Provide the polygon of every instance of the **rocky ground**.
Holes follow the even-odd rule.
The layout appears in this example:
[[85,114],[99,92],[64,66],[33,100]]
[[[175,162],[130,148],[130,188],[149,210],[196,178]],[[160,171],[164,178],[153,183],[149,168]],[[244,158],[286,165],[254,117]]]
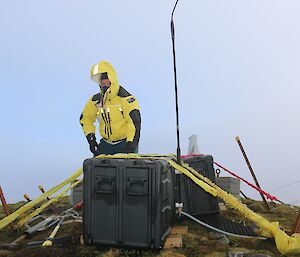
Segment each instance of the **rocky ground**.
[[[30,248],[24,246],[18,249],[11,250],[9,249],[0,249],[0,257],[41,257],[67,257],[72,256],[101,257],[115,257],[119,256],[124,257],[139,257],[137,256],[162,257],[206,257],[210,256],[217,257],[240,257],[281,256],[276,248],[274,240],[256,240],[229,238],[227,239],[202,227],[194,222],[184,219],[178,225],[188,226],[189,232],[183,236],[183,248],[157,251],[129,249],[121,249],[85,246],[79,243],[79,239],[81,232],[81,224],[66,224],[58,232],[57,237],[73,235],[73,244],[69,244],[64,246],[46,247],[36,246],[38,247]],[[267,212],[261,202],[252,200],[243,200],[251,209],[257,212],[271,221],[278,221],[288,234],[290,234],[292,226],[296,219],[299,208],[291,208],[287,206],[272,204],[272,212]],[[17,233],[11,231],[8,227],[0,231],[0,243],[8,243],[14,241],[22,232]],[[239,221],[244,220],[238,212],[231,210],[222,211],[222,215],[232,220]],[[24,243],[33,241],[42,240],[49,236],[52,230],[50,230],[38,233],[31,238],[24,241]],[[68,199],[64,198],[59,204],[64,209],[69,207]],[[11,210],[19,208],[25,202],[21,202],[9,206]],[[0,218],[4,217],[4,213],[0,213]]]

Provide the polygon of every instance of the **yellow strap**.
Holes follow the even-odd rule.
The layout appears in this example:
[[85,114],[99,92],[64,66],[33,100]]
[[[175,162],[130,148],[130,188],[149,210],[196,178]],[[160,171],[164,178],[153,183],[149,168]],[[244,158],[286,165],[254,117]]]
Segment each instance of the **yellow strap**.
[[62,188],[66,185],[72,182],[77,178],[83,173],[83,169],[81,168],[80,168],[67,179],[58,185],[49,190],[35,199],[28,203],[23,206],[8,216],[4,218],[0,221],[0,229],[1,229],[8,225],[18,218],[21,215],[50,196]]
[[207,192],[213,195],[214,196],[218,196],[218,191],[203,181],[194,176],[193,174],[174,161],[166,158],[162,158],[169,162],[170,165],[177,170],[181,172],[185,175],[192,179],[195,183],[201,187]]
[[18,228],[22,227],[25,223],[37,215],[50,205],[58,200],[63,196],[71,189],[83,181],[81,180],[79,180],[74,183],[73,183],[67,188],[63,191],[54,197],[52,198],[28,215],[27,215],[19,220],[16,226]]
[[[217,196],[225,201],[228,206],[237,210],[246,218],[255,222],[258,226],[272,234],[275,240],[276,246],[279,252],[284,255],[289,254],[300,254],[300,234],[295,234],[290,237],[283,231],[279,227],[279,222],[271,222],[249,209],[246,205],[241,202],[236,198],[230,194],[229,194],[220,188],[217,188],[217,186],[213,186],[217,192]],[[180,171],[185,174],[184,167],[181,168],[176,162],[176,167],[170,162],[174,161],[167,160],[172,166]],[[194,182],[200,186],[206,191],[210,193],[207,189],[200,184],[193,178],[189,175]],[[194,174],[197,173],[200,175],[195,169],[194,171],[190,166],[189,170],[193,170],[193,175]]]

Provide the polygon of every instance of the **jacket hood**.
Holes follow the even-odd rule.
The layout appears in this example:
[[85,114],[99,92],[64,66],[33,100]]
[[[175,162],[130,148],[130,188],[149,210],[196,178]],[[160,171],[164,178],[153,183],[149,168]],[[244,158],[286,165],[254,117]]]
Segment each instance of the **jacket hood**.
[[102,73],[107,73],[109,79],[111,83],[111,85],[107,91],[107,97],[109,98],[113,96],[117,95],[117,94],[119,90],[119,85],[117,76],[115,71],[112,65],[108,62],[104,60],[99,63],[93,66],[91,72],[91,79],[97,83],[99,86],[100,84],[100,78]]

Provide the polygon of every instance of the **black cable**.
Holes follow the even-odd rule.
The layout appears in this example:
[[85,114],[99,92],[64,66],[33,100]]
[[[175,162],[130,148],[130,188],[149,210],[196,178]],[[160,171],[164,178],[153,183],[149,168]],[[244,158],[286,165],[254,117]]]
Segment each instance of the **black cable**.
[[298,180],[296,181],[291,183],[281,186],[274,188],[268,191],[271,192],[276,191],[280,189],[282,189],[295,184],[300,183],[300,180]]

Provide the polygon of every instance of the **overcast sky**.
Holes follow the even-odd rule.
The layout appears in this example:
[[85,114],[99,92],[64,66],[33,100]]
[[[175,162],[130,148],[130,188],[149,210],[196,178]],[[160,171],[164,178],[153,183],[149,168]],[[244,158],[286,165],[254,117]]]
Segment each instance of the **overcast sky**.
[[[74,0],[70,1],[8,1],[0,0],[0,73],[1,99],[0,104],[1,124],[0,128],[1,140],[0,156],[1,160],[0,183],[9,202],[20,200],[25,192],[33,198],[39,195],[38,185],[42,184],[46,190],[59,183],[82,165],[84,159],[91,157],[88,145],[79,123],[79,116],[88,98],[99,90],[89,76],[91,66],[104,59],[112,63],[118,75],[120,84],[137,97],[141,107],[142,127],[140,146],[140,153],[176,153],[176,136],[172,48],[170,34],[170,16],[175,0],[85,1]],[[239,135],[262,187],[286,202],[300,201],[299,183],[280,189],[274,189],[300,180],[299,164],[300,126],[299,103],[300,87],[300,1],[256,0],[251,1],[231,0],[224,1],[180,0],[175,13],[176,47],[179,94],[181,143],[182,154],[188,151],[188,137],[192,134],[198,134],[200,153],[211,154],[215,160],[247,179],[253,181],[234,138]],[[259,194],[242,183],[241,189],[250,197],[259,198]]]

